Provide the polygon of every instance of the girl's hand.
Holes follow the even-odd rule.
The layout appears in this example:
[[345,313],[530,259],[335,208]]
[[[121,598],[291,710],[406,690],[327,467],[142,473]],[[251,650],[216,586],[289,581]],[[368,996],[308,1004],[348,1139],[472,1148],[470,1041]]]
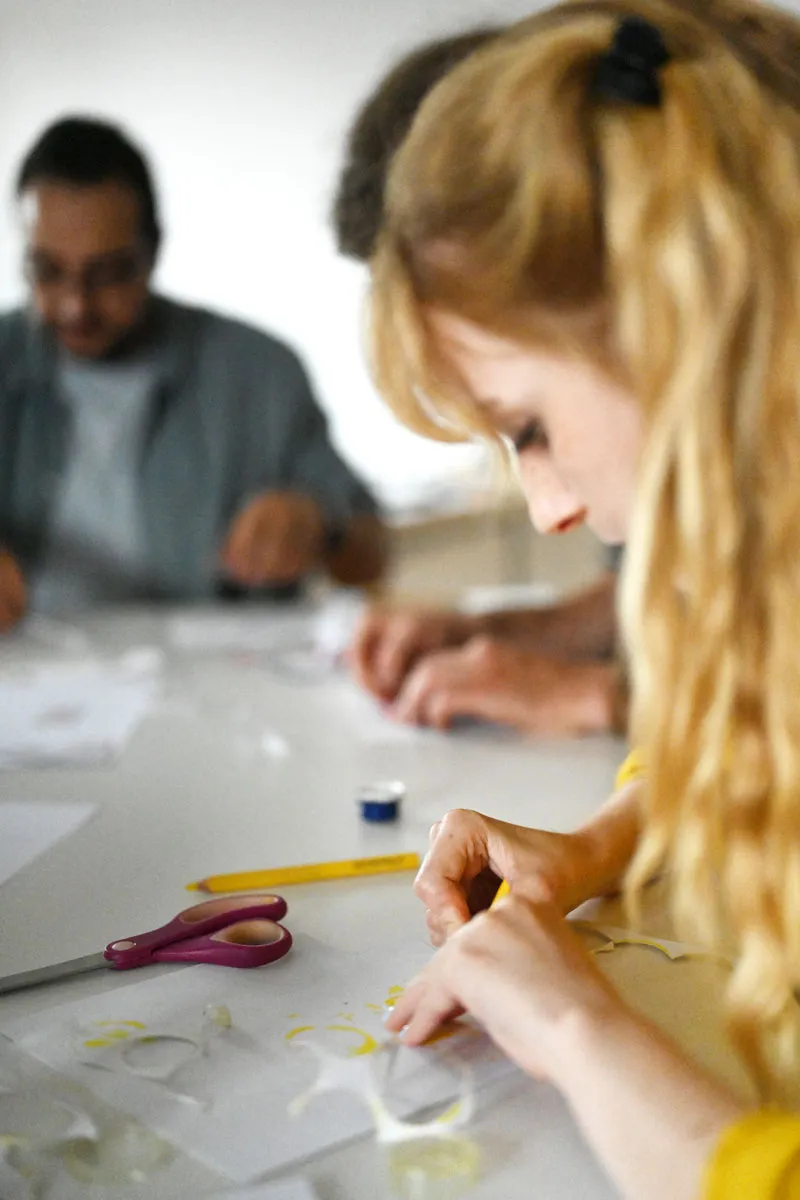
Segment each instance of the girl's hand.
[[526,1072],[558,1082],[560,1060],[569,1047],[569,1030],[575,1027],[576,1019],[603,1020],[626,1013],[624,1005],[594,964],[584,945],[554,905],[530,902],[510,896],[455,934],[400,997],[386,1025],[394,1033],[405,1029],[404,1040],[408,1045],[419,1046],[443,1023],[467,1011],[478,1020],[501,1049]]
[[[572,834],[552,833],[506,823],[469,810],[453,810],[431,829],[429,850],[415,883],[415,891],[426,907],[427,920],[433,944],[438,946],[491,903],[501,879],[507,880],[514,891],[534,901],[549,902],[565,913],[610,887],[619,870],[616,860],[590,832],[590,827]],[[627,843],[623,848],[626,857],[630,852]],[[634,843],[626,828],[626,840]]]

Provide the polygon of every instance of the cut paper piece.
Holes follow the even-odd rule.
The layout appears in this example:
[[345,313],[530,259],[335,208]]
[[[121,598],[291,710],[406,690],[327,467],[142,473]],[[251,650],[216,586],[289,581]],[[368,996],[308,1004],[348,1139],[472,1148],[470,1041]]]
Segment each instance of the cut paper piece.
[[603,924],[586,921],[574,921],[575,927],[604,939],[606,943],[591,952],[595,954],[611,952],[617,946],[626,945],[643,946],[657,950],[673,961],[685,958],[703,958],[717,961],[724,965],[733,966],[733,961],[731,957],[719,952],[685,943],[646,935]]
[[55,663],[9,669],[0,680],[0,768],[15,769],[77,765],[88,766],[111,762],[120,756],[141,721],[152,711],[160,691],[159,660],[149,656],[146,665],[135,653],[114,662]]
[[[396,1193],[414,1200],[424,1196],[457,1197],[474,1185],[480,1175],[480,1151],[478,1145],[460,1132],[474,1119],[475,1093],[471,1069],[455,1054],[451,1055],[454,1081],[459,1079],[456,1099],[438,1114],[419,1121],[403,1120],[392,1111],[390,1100],[396,1060],[399,1054],[408,1053],[396,1039],[382,1043],[379,1053],[366,1060],[348,1061],[331,1054],[310,1040],[305,1047],[319,1060],[319,1075],[310,1089],[291,1104],[290,1111],[301,1115],[312,1102],[335,1093],[349,1093],[359,1098],[371,1114],[377,1141],[389,1149],[389,1169]],[[381,1077],[381,1058],[387,1063]],[[440,1065],[447,1065],[447,1057],[441,1057]]]
[[[0,1037],[0,1195],[5,1200],[38,1200],[86,1196],[85,1184],[114,1185],[134,1184],[138,1187],[151,1173],[175,1155],[173,1147],[130,1118],[99,1113],[93,1097],[73,1082],[53,1075],[34,1059],[19,1053],[8,1039]],[[80,1190],[73,1186],[68,1176],[80,1184]]]
[[99,1137],[98,1125],[90,1112],[86,1111],[82,1096],[74,1084],[52,1079],[33,1061],[16,1054],[10,1043],[0,1038],[0,1067],[3,1071],[0,1089],[0,1195],[5,1200],[38,1200],[42,1197],[59,1194],[51,1187],[60,1170],[60,1156],[67,1147],[79,1141],[88,1146]]
[[22,802],[10,800],[0,802],[0,885],[23,868],[45,853],[63,838],[74,832],[84,824],[94,812],[94,806],[88,803],[57,803],[34,801]]
[[[378,1049],[386,1064],[381,1082],[377,1054],[368,1061],[341,1058],[309,1039],[302,1045],[318,1060],[319,1070],[317,1078],[309,1089],[291,1102],[289,1112],[296,1116],[304,1112],[313,1101],[325,1095],[344,1092],[359,1098],[370,1112],[378,1141],[387,1144],[395,1144],[412,1140],[448,1138],[471,1121],[475,1110],[474,1089],[470,1067],[453,1055],[453,1079],[445,1090],[457,1096],[440,1115],[421,1123],[401,1119],[390,1110],[387,1098],[390,1092],[389,1079],[394,1073],[396,1057],[402,1052],[401,1044],[393,1040],[384,1042]],[[437,1067],[447,1063],[443,1056]]]
[[[372,1117],[357,1099],[344,1094],[335,1105],[312,1105],[302,1121],[288,1116],[291,1100],[309,1090],[317,1072],[313,1056],[298,1049],[303,1037],[285,1038],[294,1028],[314,1026],[306,1035],[353,1066],[371,1063],[370,1054],[347,1058],[357,1041],[356,1028],[373,1038],[378,1048],[386,1039],[380,1004],[394,980],[414,977],[432,957],[430,947],[421,939],[364,945],[356,952],[333,948],[303,934],[297,934],[292,954],[266,968],[248,971],[222,971],[212,966],[191,966],[179,972],[153,974],[151,978],[39,1013],[6,1021],[1,1028],[22,1049],[70,1079],[78,1081],[116,1109],[122,1109],[224,1177],[241,1184],[295,1164],[352,1139],[371,1135]],[[141,1021],[149,1030],[191,1031],[208,1005],[226,1005],[232,1016],[232,1028],[210,1040],[208,1054],[198,1055],[182,1069],[175,1082],[185,1094],[212,1096],[211,1108],[182,1102],[160,1083],[126,1071],[94,1070],[81,1060],[89,1051],[75,1049],[75,1031],[97,1029],[97,1021]],[[459,1096],[460,1076],[442,1066],[442,1046],[400,1053],[392,1075],[391,1110],[401,1122],[436,1105],[442,1112]],[[484,1034],[447,1040],[448,1062],[462,1062],[471,1069],[477,1088],[517,1071]],[[336,1020],[341,1012],[356,1014],[354,1024]]]

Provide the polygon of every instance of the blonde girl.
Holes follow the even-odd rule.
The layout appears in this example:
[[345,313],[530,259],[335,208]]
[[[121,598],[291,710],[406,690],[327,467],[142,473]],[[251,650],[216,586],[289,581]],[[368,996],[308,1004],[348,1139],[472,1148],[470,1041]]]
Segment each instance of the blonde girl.
[[[648,778],[626,783],[594,822],[570,838],[502,825],[474,814],[452,814],[435,830],[432,851],[418,884],[442,950],[396,1008],[391,1024],[415,1044],[456,1011],[472,1010],[515,1061],[559,1087],[625,1196],[641,1200],[800,1195],[800,1120],[774,1112],[751,1113],[624,1004],[596,971],[561,914],[626,874],[631,894],[655,869],[667,869],[678,925],[710,945],[733,942],[739,957],[727,995],[731,1029],[766,1098],[796,1072],[800,954],[800,86],[800,38],[792,18],[751,5],[678,7],[655,0],[633,0],[626,17],[599,2],[562,5],[520,24],[457,67],[427,99],[391,173],[386,226],[374,264],[373,322],[375,374],[392,407],[415,429],[443,439],[481,435],[515,449],[533,523],[543,529],[585,520],[604,540],[629,544],[622,605],[635,700],[633,731]],[[497,875],[510,879],[513,896],[474,921],[467,918]]]

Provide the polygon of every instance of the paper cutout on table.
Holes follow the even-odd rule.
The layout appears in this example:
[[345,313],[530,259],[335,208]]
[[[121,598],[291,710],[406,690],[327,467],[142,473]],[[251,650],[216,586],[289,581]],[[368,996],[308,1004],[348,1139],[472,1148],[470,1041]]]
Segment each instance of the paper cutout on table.
[[9,1040],[0,1037],[0,1196],[5,1200],[41,1200],[45,1197],[77,1200],[87,1195],[86,1185],[112,1186],[116,1195],[125,1184],[140,1186],[175,1155],[173,1147],[128,1116],[100,1110],[91,1094],[74,1082],[54,1075],[31,1057],[19,1053]]
[[[108,1103],[125,1110],[217,1172],[243,1183],[371,1131],[371,1118],[358,1101],[343,1095],[334,1106],[314,1105],[302,1120],[289,1117],[289,1103],[309,1088],[315,1076],[315,1063],[309,1053],[297,1050],[300,1037],[287,1042],[286,1034],[300,1025],[316,1027],[311,1036],[326,1049],[345,1058],[353,1047],[356,1027],[380,1044],[386,1040],[381,1002],[386,996],[388,980],[414,977],[430,958],[430,948],[422,939],[392,945],[365,945],[358,953],[334,949],[298,933],[290,956],[259,971],[222,971],[212,966],[194,966],[178,972],[154,974],[152,978],[40,1013],[6,1022],[1,1028],[18,1046],[63,1074],[82,1083]],[[230,1010],[233,1028],[210,1042],[208,1053],[194,1058],[180,1075],[181,1091],[213,1096],[211,1109],[179,1102],[164,1087],[128,1072],[98,1071],[84,1065],[74,1048],[74,1033],[99,1021],[140,1021],[150,1029],[196,1029],[198,1016],[207,1006],[224,1004]],[[392,1081],[392,1110],[402,1121],[430,1105],[446,1105],[458,1095],[452,1070],[442,1069],[442,1047],[400,1052]],[[484,1034],[446,1041],[472,1069],[477,1087],[516,1071]],[[337,1013],[354,1013],[354,1023],[337,1020]],[[368,1064],[370,1056],[347,1058],[347,1062]]]
[[74,1042],[77,1059],[86,1066],[119,1074],[126,1073],[162,1086],[180,1102],[210,1107],[213,1101],[212,1092],[188,1084],[185,1072],[197,1058],[208,1055],[212,1039],[233,1029],[233,1020],[226,1004],[207,1004],[202,1014],[192,1022],[159,1027],[149,1027],[139,1020],[97,1021],[75,1033]]
[[60,1170],[59,1157],[64,1148],[79,1140],[85,1145],[100,1136],[97,1122],[83,1104],[79,1089],[72,1083],[55,1079],[34,1061],[18,1053],[7,1039],[0,1038],[0,1195],[5,1200],[39,1200],[40,1196],[58,1194],[50,1186]]
[[451,1137],[471,1121],[475,1111],[475,1094],[470,1067],[453,1054],[453,1084],[448,1090],[455,1092],[456,1101],[447,1101],[447,1107],[434,1118],[423,1122],[403,1120],[393,1113],[388,1104],[389,1081],[394,1072],[396,1059],[404,1050],[395,1038],[376,1046],[368,1061],[343,1058],[311,1040],[305,1040],[302,1046],[318,1060],[318,1075],[312,1086],[290,1103],[290,1113],[300,1115],[317,1099],[335,1093],[347,1093],[360,1099],[371,1115],[377,1140],[382,1143],[393,1144],[427,1138],[442,1139]]
[[56,843],[76,830],[87,821],[94,811],[94,806],[88,803],[57,803],[42,801],[23,801],[0,801],[0,885],[23,868],[53,847]]
[[13,769],[67,765],[89,766],[112,761],[120,755],[140,723],[152,709],[159,693],[160,677],[157,660],[149,656],[144,663],[134,654],[113,662],[55,663],[8,670],[0,680],[0,768]]
[[626,945],[643,946],[657,950],[673,961],[685,958],[703,958],[717,961],[724,965],[733,966],[733,961],[730,956],[705,948],[677,941],[645,935],[600,923],[585,921],[574,921],[575,927],[605,939],[605,944],[593,950],[593,954],[611,953],[617,946]]

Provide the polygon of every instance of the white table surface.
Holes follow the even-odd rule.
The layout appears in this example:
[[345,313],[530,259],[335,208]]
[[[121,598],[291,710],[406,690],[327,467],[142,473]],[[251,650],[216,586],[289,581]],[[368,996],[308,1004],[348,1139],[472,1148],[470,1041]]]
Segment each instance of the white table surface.
[[[586,817],[607,794],[623,749],[613,738],[564,743],[527,743],[498,731],[473,729],[451,734],[375,740],[376,721],[367,701],[344,675],[314,685],[280,682],[259,667],[240,665],[221,655],[176,652],[168,647],[165,614],[96,615],[79,623],[99,654],[152,645],[166,650],[166,698],[156,714],[142,725],[120,763],[113,768],[15,772],[0,776],[3,796],[30,802],[87,800],[98,806],[92,821],[0,887],[0,974],[4,975],[96,951],[115,938],[157,925],[193,900],[184,884],[211,873],[425,849],[429,826],[449,808],[464,806],[544,828],[569,829]],[[515,1078],[482,1093],[475,1133],[483,1151],[483,1177],[469,1197],[511,1200],[607,1200],[615,1193],[586,1149],[565,1108],[546,1085]],[[722,983],[719,968],[701,960],[671,963],[652,951],[621,948],[600,960],[628,997],[716,1070],[740,1086],[743,1080],[714,1016]],[[388,939],[421,931],[425,922],[406,875],[290,888],[291,926],[337,946],[358,948],[363,928]],[[382,1149],[368,1139],[311,1161],[302,1171],[322,1200],[370,1200],[391,1194]],[[93,975],[0,998],[0,1021],[126,984],[130,976]],[[361,784],[383,778],[401,778],[409,789],[401,823],[385,827],[367,827],[358,818],[353,796]],[[202,1196],[221,1184],[200,1165],[180,1156],[141,1190],[148,1197]],[[19,636],[0,647],[0,664],[42,655],[42,645]],[[258,749],[263,730],[279,731],[289,745],[288,756],[270,758]],[[654,899],[649,931],[669,933]],[[290,629],[307,618],[282,612],[274,619]],[[610,924],[623,923],[612,904],[604,909]],[[98,1188],[80,1195],[105,1196]]]

